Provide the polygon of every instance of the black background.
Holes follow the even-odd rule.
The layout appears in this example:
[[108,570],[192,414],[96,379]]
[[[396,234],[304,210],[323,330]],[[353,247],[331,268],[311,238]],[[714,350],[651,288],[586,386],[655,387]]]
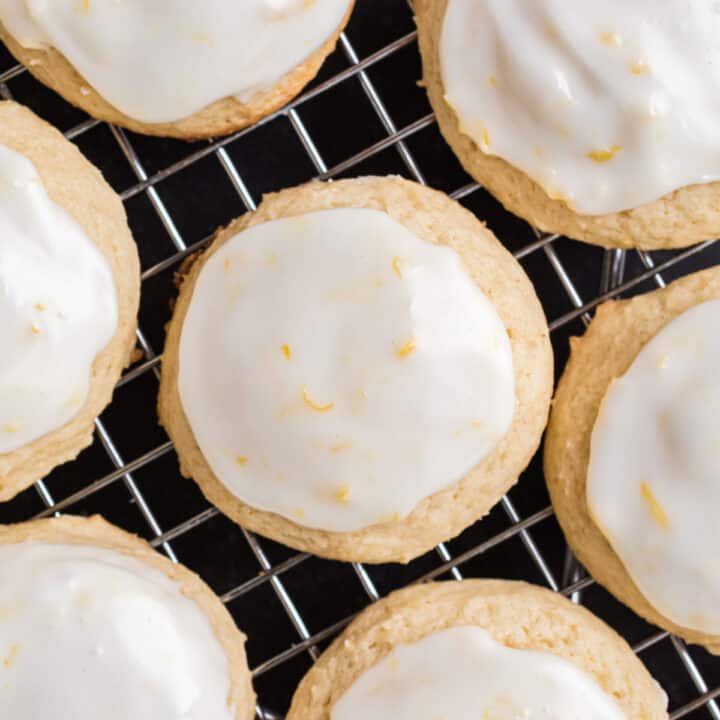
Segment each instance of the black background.
[[[0,46],[0,91],[27,105],[69,135],[126,199],[126,210],[139,247],[145,277],[139,324],[153,354],[161,352],[183,244],[193,247],[272,190],[310,180],[329,167],[331,177],[394,173],[417,179],[416,169],[430,186],[452,193],[471,184],[437,130],[423,90],[417,84],[421,74],[411,12],[405,0],[359,0],[347,33],[348,46],[337,48],[292,115],[281,113],[220,146],[141,137],[95,122],[31,78]],[[320,633],[319,650],[333,634],[323,631],[366,606],[370,598],[360,579],[383,595],[440,567],[443,561],[436,551],[406,566],[355,567],[304,556],[274,543],[248,535],[210,508],[193,483],[180,477],[175,456],[156,420],[157,365],[140,362],[118,389],[93,444],[78,460],[55,471],[45,482],[52,499],[74,514],[102,513],[109,520],[150,540],[157,536],[148,520],[151,513],[162,532],[173,532],[171,547],[180,560],[199,573],[220,596],[238,587],[227,607],[249,637],[248,652],[261,705],[271,718],[287,709],[293,690],[312,661],[306,649],[290,650],[302,639],[287,610],[296,610],[310,636]],[[570,291],[574,288],[582,302],[593,302],[603,290],[603,265],[611,256],[604,251],[562,238],[534,248],[537,237],[524,222],[506,213],[483,189],[474,189],[462,198],[463,204],[487,222],[505,245],[518,255],[537,289],[550,322],[558,370],[566,360],[568,337],[584,330]],[[553,516],[532,517],[550,505],[537,456],[509,498],[520,519],[531,519],[528,535],[523,539],[503,506],[446,545],[451,556],[471,554],[458,568],[464,577],[518,578],[545,585],[549,582],[525,544],[532,541],[558,585],[564,588],[565,543]],[[594,584],[583,591],[582,602],[616,628],[632,645],[653,639],[640,656],[669,694],[671,709],[682,708],[701,695],[687,664],[695,663],[711,689],[720,686],[720,660],[658,633]],[[662,272],[666,281],[719,261],[720,251],[714,245],[697,252],[626,254],[623,281],[637,280],[649,262],[673,264]],[[40,492],[32,488],[0,508],[0,523],[28,520],[46,509]],[[650,278],[633,284],[623,295],[652,290],[657,284]],[[353,51],[361,61],[374,55],[364,76],[353,70]],[[703,706],[682,716],[697,720],[713,717]],[[243,185],[233,184],[226,168],[233,164]],[[137,183],[148,176],[153,180],[150,193]],[[132,474],[114,472],[130,462]],[[308,154],[308,136],[318,154]],[[261,572],[270,568],[276,573],[272,580]],[[367,90],[377,92],[375,107]],[[395,131],[403,131],[403,144],[399,143]]]

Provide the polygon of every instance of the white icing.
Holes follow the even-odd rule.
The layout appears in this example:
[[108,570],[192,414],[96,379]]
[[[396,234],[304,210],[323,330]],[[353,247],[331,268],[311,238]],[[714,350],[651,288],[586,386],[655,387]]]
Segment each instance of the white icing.
[[681,626],[714,635],[720,635],[720,527],[714,510],[720,507],[720,389],[720,300],[698,305],[673,320],[645,345],[625,375],[612,383],[605,397],[593,431],[587,482],[587,498],[591,512],[641,592],[660,613]]
[[121,553],[96,547],[28,542],[0,547],[0,705],[3,716],[15,720],[130,720],[232,720],[233,714],[228,704],[231,689],[229,663],[208,619],[194,602],[182,594],[180,587],[161,572]]
[[485,630],[471,625],[436,632],[415,643],[396,647],[390,655],[368,670],[342,695],[331,711],[331,720],[426,720],[624,720],[624,714],[614,699],[603,691],[593,678],[565,659],[545,652],[513,649],[496,642]]
[[366,209],[335,209],[259,224],[233,237],[209,258],[199,275],[180,339],[178,393],[201,452],[221,483],[250,506],[279,514],[307,526],[335,531],[351,531],[407,515],[423,498],[460,480],[492,450],[508,430],[514,411],[514,379],[510,341],[496,310],[471,279],[454,250],[422,241],[385,213]]
[[53,47],[59,50],[79,72],[108,102],[130,117],[146,123],[173,122],[192,115],[216,101],[235,95],[244,103],[259,91],[269,89],[318,49],[336,31],[349,8],[351,0],[202,0],[151,0],[52,0],[0,0],[0,19],[19,44],[31,48]]
[[449,0],[441,37],[440,58],[446,97],[459,116],[462,131],[473,139],[482,150],[505,159],[537,181],[550,196],[564,199],[581,214],[603,214],[639,207],[686,185],[719,180],[720,131],[715,120],[720,114],[720,4],[714,0],[575,0],[569,12],[567,0]]
[[0,144],[0,349],[0,454],[13,451],[63,426],[77,414],[86,400],[94,360],[114,336],[117,325],[117,302],[113,277],[107,261],[71,215],[48,197],[35,168],[28,159]]

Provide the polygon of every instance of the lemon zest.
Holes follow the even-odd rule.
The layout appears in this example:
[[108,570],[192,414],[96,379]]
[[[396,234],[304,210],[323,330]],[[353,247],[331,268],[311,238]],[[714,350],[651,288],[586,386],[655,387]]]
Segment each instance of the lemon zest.
[[670,525],[668,517],[664,509],[653,493],[650,487],[645,481],[640,484],[640,490],[642,497],[655,521],[664,529],[669,529]]
[[600,163],[605,163],[613,159],[616,154],[622,149],[620,145],[613,145],[609,150],[593,150],[588,153],[588,157],[595,162]]
[[401,358],[405,358],[409,356],[416,348],[416,343],[412,340],[407,342],[401,347],[396,352],[397,356]]
[[321,405],[312,400],[309,395],[307,389],[303,386],[302,394],[304,403],[313,410],[317,412],[326,412],[330,411],[335,407],[334,403],[329,403],[325,405]]

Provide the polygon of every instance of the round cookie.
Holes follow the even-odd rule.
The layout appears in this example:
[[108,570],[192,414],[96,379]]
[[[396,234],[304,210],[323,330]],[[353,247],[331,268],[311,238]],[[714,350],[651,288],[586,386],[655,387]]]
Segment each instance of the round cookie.
[[397,592],[371,606],[357,617],[321,657],[304,678],[295,694],[287,720],[329,720],[336,704],[361,675],[380,662],[399,646],[416,642],[440,631],[461,626],[475,626],[486,630],[497,643],[519,650],[538,650],[564,658],[591,677],[609,695],[613,696],[627,718],[666,719],[666,699],[663,693],[628,646],[614,631],[585,609],[550,591],[520,582],[489,580],[466,580],[414,586]]
[[700,303],[720,298],[720,268],[713,268],[677,280],[666,288],[625,301],[608,302],[599,307],[595,318],[583,337],[571,339],[571,356],[557,390],[545,443],[545,472],[556,515],[575,554],[597,580],[619,599],[648,621],[682,637],[689,642],[703,645],[716,654],[720,653],[720,638],[679,626],[660,613],[640,591],[617,554],[591,515],[586,494],[592,432],[604,398],[612,382],[626,373],[644,346],[671,321]]
[[[40,81],[57,92],[66,100],[94,117],[142,134],[193,140],[230,134],[255,123],[287,104],[314,78],[325,60],[334,50],[338,39],[352,13],[354,0],[348,0],[349,6],[342,21],[334,31],[321,45],[271,87],[259,89],[248,99],[231,96],[216,101],[190,116],[170,122],[142,122],[120,111],[102,96],[75,68],[62,53],[52,47],[44,49],[25,47],[15,39],[0,21],[0,38],[17,60],[26,66],[30,73]],[[212,48],[210,38],[198,37],[198,42]],[[268,3],[269,12],[275,5]]]
[[720,185],[716,182],[689,185],[676,190],[655,201],[630,210],[597,215],[585,215],[574,212],[563,199],[554,199],[532,178],[500,157],[486,153],[467,135],[461,131],[457,114],[446,100],[439,58],[440,37],[449,0],[413,0],[424,72],[424,83],[441,132],[468,173],[488,190],[508,209],[544,232],[563,235],[607,248],[637,248],[649,250],[686,247],[720,235]]
[[75,416],[63,426],[24,446],[6,453],[0,453],[0,501],[9,499],[49,473],[54,467],[75,458],[81,450],[91,444],[95,420],[110,401],[115,385],[135,346],[135,331],[140,289],[139,262],[136,247],[128,227],[122,202],[105,181],[99,171],[86,160],[75,146],[69,142],[56,130],[25,108],[12,102],[0,102],[0,144],[25,157],[33,163],[51,200],[70,214],[101,252],[111,269],[117,298],[118,318],[115,334],[111,341],[95,359],[85,402]]
[[[140,644],[148,638],[151,652],[163,652],[151,644],[182,630],[199,633],[191,640],[203,643],[202,636],[215,635],[219,650],[226,658],[229,672],[229,693],[221,702],[227,705],[227,720],[249,720],[254,717],[255,699],[244,649],[245,637],[237,628],[228,611],[206,584],[194,573],[154,551],[146,542],[110,524],[98,516],[87,518],[62,516],[55,518],[0,527],[0,550],[24,543],[55,547],[58,561],[71,565],[73,558],[62,555],[68,546],[79,546],[91,553],[75,558],[82,572],[75,577],[66,577],[67,588],[57,587],[57,611],[65,621],[83,620],[83,614],[87,612],[87,622],[94,622],[102,608],[92,596],[93,588],[89,579],[94,567],[105,573],[106,586],[120,580],[119,590],[129,593],[119,624],[89,640],[98,646],[94,659],[78,669],[84,687],[70,688],[70,699],[85,689],[86,678],[95,674],[100,684],[104,682],[103,661],[110,667],[118,658],[111,640],[118,634],[126,633],[136,627],[146,627],[147,638],[133,638],[131,633],[120,653],[143,660]],[[182,673],[189,646],[172,648],[168,663],[166,679],[147,669],[147,704],[134,705],[142,688],[126,687],[127,695],[117,699],[140,712],[163,706],[161,698],[173,680],[172,673]],[[166,625],[170,615],[160,617],[154,604],[160,597],[176,603],[174,592],[181,604],[187,624],[180,628]],[[151,572],[143,581],[155,585],[159,595],[145,598],[132,594],[133,585],[122,577],[144,567]],[[19,640],[5,663],[6,671],[14,670],[15,660],[30,649]],[[177,703],[183,707],[183,717],[196,718],[194,706],[201,699],[188,695]],[[11,698],[15,702],[31,701],[32,689],[15,680],[17,685]],[[48,690],[36,695],[34,703],[46,701],[64,707],[62,693],[55,698]],[[73,681],[73,667],[67,666],[62,677],[67,684]],[[121,687],[124,678],[118,677],[110,693]],[[13,607],[4,607],[5,617],[12,618]],[[65,631],[58,635],[60,643],[70,639]],[[34,706],[36,710],[45,714],[53,708]],[[42,567],[49,557],[34,557]],[[90,554],[103,550],[102,559]],[[49,624],[49,632],[56,633],[58,628]],[[110,551],[120,557],[116,560],[104,551]],[[162,586],[158,580],[158,572],[164,576]],[[72,594],[75,598],[67,601],[65,594]],[[133,618],[133,610],[140,615]]]
[[[443,194],[402,179],[369,177],[323,184],[314,183],[267,196],[256,212],[245,216],[220,232],[207,253],[196,261],[184,279],[167,338],[159,400],[159,418],[176,445],[183,474],[195,479],[209,500],[235,521],[254,531],[295,548],[338,559],[370,562],[409,561],[454,536],[486,514],[516,481],[537,448],[545,424],[552,387],[552,357],[545,317],[529,280],[518,263],[472,214]],[[352,532],[332,532],[307,526],[276,513],[259,510],[241,501],[216,477],[200,449],[183,408],[178,389],[180,338],[198,277],[207,262],[230,239],[242,231],[268,221],[336,208],[363,208],[384,212],[422,241],[451,248],[459,254],[464,270],[493,304],[509,336],[515,380],[516,407],[509,430],[489,454],[460,481],[421,500],[407,516],[388,519]]]

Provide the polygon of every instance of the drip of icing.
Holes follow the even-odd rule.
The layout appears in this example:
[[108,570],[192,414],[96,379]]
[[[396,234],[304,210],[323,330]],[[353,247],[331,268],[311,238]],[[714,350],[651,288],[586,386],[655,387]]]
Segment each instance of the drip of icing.
[[114,282],[108,262],[74,219],[48,197],[35,168],[28,159],[4,146],[0,146],[0,349],[0,453],[11,452],[59,428],[76,416],[86,400],[94,360],[111,340],[116,330],[118,314]]

